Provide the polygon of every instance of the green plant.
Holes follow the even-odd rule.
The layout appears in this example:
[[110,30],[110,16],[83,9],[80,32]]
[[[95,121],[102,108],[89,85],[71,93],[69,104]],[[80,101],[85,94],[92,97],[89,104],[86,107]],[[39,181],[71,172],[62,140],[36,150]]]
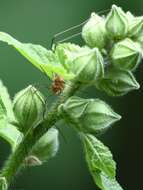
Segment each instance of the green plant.
[[41,46],[28,43],[22,43],[5,33],[0,31],[0,40],[7,43],[15,48],[35,66],[55,82],[53,88],[58,95],[56,100],[48,111],[46,111],[45,98],[35,87],[31,86],[17,93],[12,102],[6,88],[1,81],[0,86],[0,135],[11,144],[12,149],[11,154],[1,170],[0,175],[0,189],[7,190],[12,180],[19,170],[27,166],[31,166],[40,165],[55,155],[59,148],[58,131],[55,127],[55,124],[62,119],[78,133],[82,143],[86,160],[91,174],[98,187],[103,190],[119,190],[123,189],[116,180],[116,164],[109,149],[103,143],[98,140],[97,136],[105,131],[115,122],[121,119],[121,116],[114,112],[109,105],[99,99],[84,99],[76,96],[75,93],[79,90],[88,86],[94,86],[99,90],[106,92],[110,96],[118,97],[124,95],[132,90],[139,89],[139,85],[134,76],[133,73],[137,68],[142,58],[143,39],[143,17],[135,17],[129,12],[125,13],[120,7],[113,5],[107,16],[102,16],[92,13],[89,19],[82,29],[82,36],[86,44],[81,47],[71,43],[58,43],[51,51]]

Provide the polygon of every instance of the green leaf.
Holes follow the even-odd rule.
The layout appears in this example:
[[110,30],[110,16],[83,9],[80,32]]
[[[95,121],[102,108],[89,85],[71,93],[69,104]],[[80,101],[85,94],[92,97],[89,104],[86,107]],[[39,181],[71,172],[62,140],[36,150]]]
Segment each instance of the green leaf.
[[[15,118],[14,117],[14,114],[12,108],[12,102],[10,98],[9,94],[6,87],[3,85],[2,81],[0,81],[0,105],[1,103],[0,108],[2,105],[3,109],[4,113],[5,111],[5,115],[6,115],[11,119]],[[0,109],[1,111],[1,107]]]
[[121,186],[118,183],[115,178],[115,175],[116,165],[112,157],[112,155],[109,149],[101,142],[95,137],[93,135],[89,134],[84,135],[86,134],[81,133],[81,138],[84,146],[84,150],[86,158],[87,163],[89,168],[89,170],[94,180],[94,181],[101,190],[123,190]]
[[1,137],[5,140],[11,144],[12,150],[15,150],[16,146],[20,143],[23,137],[23,134],[19,131],[18,130],[14,125],[9,123],[6,118],[5,119],[1,119],[0,122],[0,137]]
[[51,78],[53,77],[53,73],[59,74],[61,76],[65,78],[63,79],[70,79],[74,77],[75,76],[71,73],[68,73],[67,71],[62,65],[52,51],[48,50],[40,45],[36,45],[29,43],[22,43],[18,41],[12,37],[8,34],[3,32],[0,32],[0,41],[1,41],[5,42],[14,47],[26,58],[36,67],[43,72],[48,76]]
[[93,176],[95,182],[100,189],[105,190],[123,190],[123,189],[120,185],[116,180],[117,179],[112,178],[114,179],[109,178],[106,174],[105,176],[105,173],[98,171],[94,171],[96,172],[92,172],[92,176]]
[[102,171],[108,176],[112,178],[116,177],[115,176],[116,170],[116,165],[114,161],[111,153],[109,149],[101,142],[95,137],[93,135],[87,134],[83,134],[81,135],[84,146],[84,149],[87,163],[88,163],[89,168],[91,172],[97,170]]
[[13,151],[22,139],[23,138],[23,134],[19,131],[17,129],[14,125],[10,124],[9,121],[10,119],[14,119],[14,115],[12,109],[12,104],[8,93],[6,87],[5,88],[0,80],[0,137],[1,137],[5,140],[11,144],[12,149]]

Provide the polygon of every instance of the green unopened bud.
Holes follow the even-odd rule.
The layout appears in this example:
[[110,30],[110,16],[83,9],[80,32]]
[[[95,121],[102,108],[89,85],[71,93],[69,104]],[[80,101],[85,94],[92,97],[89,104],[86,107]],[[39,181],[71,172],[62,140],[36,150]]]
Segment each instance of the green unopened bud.
[[44,107],[44,100],[42,94],[34,87],[30,85],[25,89],[21,91],[15,96],[13,106],[14,113],[16,117],[16,118],[19,123],[20,130],[24,132],[31,127],[33,127],[37,125],[43,119]]
[[45,133],[47,134],[44,134],[34,146],[30,154],[27,158],[28,159],[26,160],[30,162],[27,162],[26,161],[27,165],[36,165],[40,164],[39,165],[44,162],[55,156],[58,150],[59,146],[58,134],[58,130],[54,128],[52,128],[48,130],[49,131]]
[[117,68],[119,68],[125,70],[134,70],[138,65],[141,60],[142,56],[142,52],[139,43],[134,42],[130,39],[127,38],[115,44],[112,50],[111,51],[111,56],[112,64]]
[[131,19],[129,26],[129,30],[128,34],[131,38],[132,37],[136,38],[140,36],[140,35],[143,31],[143,17],[135,17]]
[[89,20],[84,26],[82,30],[82,36],[85,41],[86,42],[88,46],[93,47],[97,47],[101,49],[105,47],[107,41],[107,37],[105,27],[105,19],[102,17],[101,17],[94,13],[92,13],[90,18]]
[[112,124],[117,121],[120,120],[121,116],[116,113],[104,102],[98,99],[84,99],[77,97],[71,97],[63,104],[59,107],[59,114],[70,124],[76,129],[83,132],[88,133],[100,133],[109,128],[111,125]]
[[0,190],[7,190],[8,188],[7,182],[5,177],[0,177]]
[[121,8],[116,6],[117,5],[113,5],[111,10],[109,14],[107,16],[106,22],[106,26],[107,32],[109,37],[113,39],[120,39],[124,38],[127,34],[128,30],[128,20],[126,15]]
[[55,54],[57,57],[59,61],[64,67],[67,71],[70,71],[70,64],[73,59],[74,55],[75,54],[80,51],[81,51],[81,50],[80,46],[76,45],[72,43],[61,43],[57,45],[55,50]]
[[93,48],[95,49],[87,49],[77,54],[73,61],[72,61],[71,65],[71,69],[73,73],[74,73],[76,77],[75,78],[76,80],[82,83],[93,83],[99,78],[103,77],[104,73],[104,69],[103,62],[104,64],[103,58],[101,54],[97,48]]
[[121,70],[117,69],[109,69],[105,75],[103,79],[100,80],[97,84],[97,88],[104,91],[110,96],[121,96],[133,90],[139,89],[140,86],[133,75],[130,71]]

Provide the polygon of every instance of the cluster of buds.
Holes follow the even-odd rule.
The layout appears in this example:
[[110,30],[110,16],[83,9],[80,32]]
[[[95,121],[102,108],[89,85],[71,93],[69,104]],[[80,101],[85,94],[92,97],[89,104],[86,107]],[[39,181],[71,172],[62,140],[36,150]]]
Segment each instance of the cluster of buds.
[[82,36],[86,44],[86,45],[82,47],[70,43],[60,44],[56,47],[55,53],[59,61],[64,67],[69,72],[73,73],[74,78],[72,79],[82,83],[90,85],[94,85],[100,90],[105,91],[108,95],[113,96],[120,96],[125,94],[140,87],[133,74],[141,60],[143,55],[142,51],[143,41],[143,17],[137,17],[133,16],[130,12],[125,13],[120,7],[113,5],[110,11],[106,16],[104,15],[100,16],[94,13],[92,13],[90,18],[85,24],[82,29]]
[[82,32],[82,36],[87,45],[91,48],[97,48],[101,50],[101,53],[104,58],[104,62],[102,63],[104,66],[104,76],[98,80],[96,77],[95,85],[98,89],[105,91],[108,95],[113,96],[120,96],[125,94],[132,90],[140,88],[132,72],[134,72],[141,61],[143,55],[142,51],[143,41],[143,17],[136,17],[129,12],[125,13],[120,7],[113,5],[110,12],[105,16],[99,16],[92,12],[91,17],[87,23],[83,27]]
[[[110,11],[106,16],[104,15],[100,16],[94,13],[92,13],[89,19],[82,28],[82,36],[86,44],[82,47],[69,43],[59,44],[56,48],[55,52],[62,65],[75,75],[74,80],[86,85],[94,85],[99,90],[106,92],[110,96],[121,96],[133,90],[139,89],[140,85],[136,80],[133,73],[136,69],[141,61],[143,55],[142,51],[143,17],[136,17],[129,12],[125,12],[119,7],[113,5]],[[64,104],[60,105],[58,110],[61,117],[69,124],[77,130],[81,132],[99,134],[109,128],[114,123],[122,118],[116,113],[104,102],[98,99],[84,99],[73,96],[67,100]]]

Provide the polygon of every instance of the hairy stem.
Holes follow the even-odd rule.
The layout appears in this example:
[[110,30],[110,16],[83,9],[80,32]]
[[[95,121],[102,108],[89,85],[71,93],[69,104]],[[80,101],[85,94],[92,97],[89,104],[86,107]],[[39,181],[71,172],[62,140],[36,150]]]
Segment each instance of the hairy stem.
[[11,154],[9,158],[5,163],[3,168],[2,169],[1,174],[0,176],[5,177],[9,186],[13,178],[21,168],[23,162],[25,158],[30,151],[33,146],[41,136],[59,120],[58,115],[57,109],[60,104],[63,103],[79,89],[80,85],[81,84],[73,82],[69,85],[66,85],[66,86],[63,92],[60,96],[57,101],[51,108],[47,115],[46,119],[33,130],[33,131],[26,134],[23,140],[19,145],[15,151],[15,152]]

